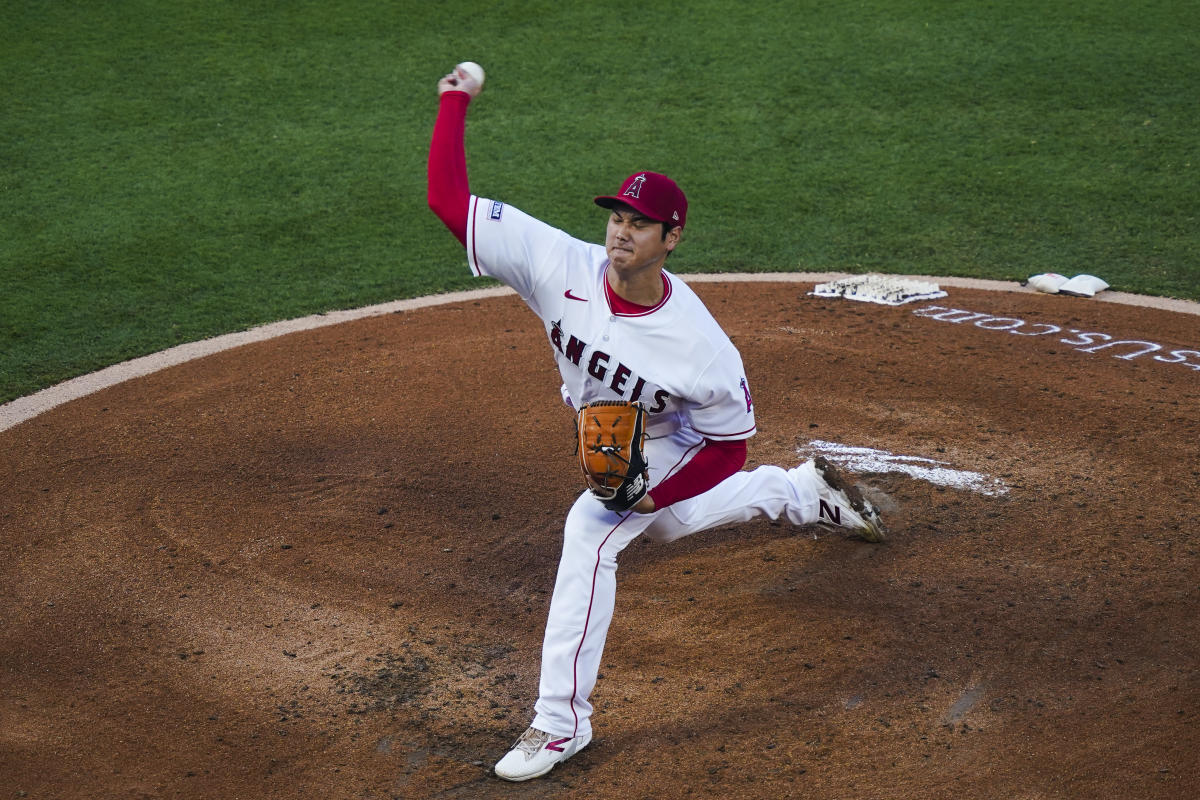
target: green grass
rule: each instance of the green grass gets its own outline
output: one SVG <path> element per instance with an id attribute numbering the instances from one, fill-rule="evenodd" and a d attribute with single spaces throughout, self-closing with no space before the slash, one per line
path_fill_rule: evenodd
<path id="1" fill-rule="evenodd" d="M 472 185 L 585 238 L 600 237 L 603 219 L 589 200 L 637 168 L 675 175 L 691 199 L 687 237 L 671 265 L 676 271 L 875 271 L 1021 279 L 1042 271 L 1097 274 L 1119 290 L 1200 299 L 1200 197 L 1196 176 L 1200 122 L 1200 2 L 1175 0 L 956 2 L 873 0 L 851 3 L 781 2 L 604 3 L 490 2 L 433 3 L 146 1 L 80 4 L 12 3 L 0 15 L 6 33 L 0 153 L 0 403 L 101 366 L 184 342 L 277 319 L 472 286 L 459 246 L 425 207 L 424 166 L 439 77 L 458 60 L 475 59 L 488 69 L 488 87 L 472 108 L 467 136 Z"/>

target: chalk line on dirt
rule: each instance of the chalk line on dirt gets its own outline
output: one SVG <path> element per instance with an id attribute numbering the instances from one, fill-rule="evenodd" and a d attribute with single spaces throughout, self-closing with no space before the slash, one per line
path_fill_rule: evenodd
<path id="1" fill-rule="evenodd" d="M 976 472 L 952 468 L 944 462 L 922 457 L 895 454 L 887 451 L 820 440 L 813 440 L 797 452 L 819 454 L 855 473 L 898 473 L 939 486 L 975 492 L 987 496 L 1002 496 L 1010 490 L 1002 480 Z"/>

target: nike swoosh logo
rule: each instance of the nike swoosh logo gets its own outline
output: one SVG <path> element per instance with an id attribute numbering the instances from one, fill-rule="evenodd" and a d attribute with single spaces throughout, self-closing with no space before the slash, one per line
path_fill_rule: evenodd
<path id="1" fill-rule="evenodd" d="M 569 289 L 564 292 L 564 296 L 568 299 L 573 300 L 584 302 L 588 302 L 588 299 L 580 297 L 573 295 L 572 291 Z"/>

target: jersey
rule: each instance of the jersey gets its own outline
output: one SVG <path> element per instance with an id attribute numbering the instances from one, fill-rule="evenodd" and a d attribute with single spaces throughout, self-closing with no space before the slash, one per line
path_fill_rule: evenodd
<path id="1" fill-rule="evenodd" d="M 745 439 L 756 433 L 753 404 L 740 354 L 697 295 L 682 281 L 664 270 L 664 296 L 657 305 L 633 315 L 614 312 L 608 298 L 606 275 L 608 256 L 603 246 L 579 240 L 502 202 L 472 195 L 468 211 L 466 249 L 472 274 L 493 277 L 513 288 L 543 323 L 566 393 L 574 407 L 598 400 L 640 401 L 647 407 L 647 435 L 653 438 L 681 433 L 696 441 Z"/>

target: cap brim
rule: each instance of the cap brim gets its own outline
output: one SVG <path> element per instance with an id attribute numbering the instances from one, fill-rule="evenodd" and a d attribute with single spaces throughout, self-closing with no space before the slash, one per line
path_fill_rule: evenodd
<path id="1" fill-rule="evenodd" d="M 670 221 L 659 218 L 657 215 L 647 212 L 634 198 L 610 196 L 599 196 L 594 198 L 595 204 L 604 208 L 611 209 L 615 206 L 622 205 L 630 207 L 647 218 L 658 222 L 665 223 Z M 678 225 L 678 222 L 672 222 L 673 225 Z"/>

